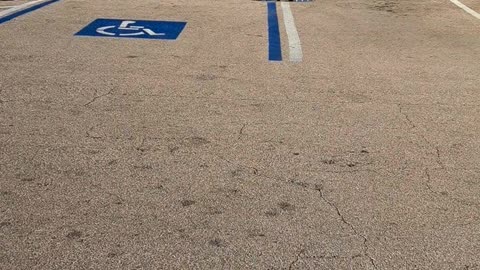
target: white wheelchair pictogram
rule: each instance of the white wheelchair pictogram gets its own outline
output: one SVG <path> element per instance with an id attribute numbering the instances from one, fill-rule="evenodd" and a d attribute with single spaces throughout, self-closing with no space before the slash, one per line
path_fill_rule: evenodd
<path id="1" fill-rule="evenodd" d="M 107 26 L 101 27 L 96 30 L 97 33 L 104 35 L 112 36 L 116 36 L 117 34 L 117 33 L 108 32 L 107 30 L 113 29 L 117 28 L 118 30 L 125 31 L 136 31 L 134 32 L 130 32 L 124 33 L 122 32 L 118 34 L 119 36 L 138 36 L 146 34 L 146 35 L 153 36 L 163 36 L 166 34 L 164 33 L 157 33 L 150 29 L 146 28 L 143 26 L 133 26 L 137 22 L 135 21 L 123 21 L 118 28 L 115 26 Z"/>

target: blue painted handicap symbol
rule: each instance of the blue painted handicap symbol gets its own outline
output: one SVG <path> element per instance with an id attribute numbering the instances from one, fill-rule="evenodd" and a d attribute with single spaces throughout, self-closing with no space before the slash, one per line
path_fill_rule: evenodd
<path id="1" fill-rule="evenodd" d="M 96 19 L 75 35 L 80 36 L 110 37 L 125 38 L 138 38 L 149 39 L 172 40 L 176 40 L 183 30 L 187 22 L 156 21 L 134 20 L 104 19 Z"/>

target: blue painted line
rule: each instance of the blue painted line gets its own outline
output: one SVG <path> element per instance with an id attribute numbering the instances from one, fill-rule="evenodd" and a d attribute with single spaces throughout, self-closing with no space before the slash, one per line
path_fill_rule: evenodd
<path id="1" fill-rule="evenodd" d="M 4 17 L 0 18 L 0 24 L 2 24 L 11 20 L 15 18 L 26 14 L 41 8 L 61 0 L 51 0 L 49 1 L 43 2 L 37 5 L 32 6 L 27 8 L 8 15 Z"/>
<path id="2" fill-rule="evenodd" d="M 269 54 L 269 61 L 282 61 L 281 44 L 279 27 L 277 14 L 276 3 L 274 2 L 267 2 L 268 20 L 268 32 Z"/>

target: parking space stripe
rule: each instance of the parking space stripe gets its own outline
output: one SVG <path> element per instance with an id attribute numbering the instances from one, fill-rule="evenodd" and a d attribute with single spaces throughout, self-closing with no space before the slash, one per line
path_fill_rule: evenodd
<path id="1" fill-rule="evenodd" d="M 268 32 L 269 54 L 269 61 L 281 61 L 282 59 L 281 46 L 280 33 L 279 29 L 277 12 L 276 7 L 276 2 L 267 2 Z"/>
<path id="2" fill-rule="evenodd" d="M 11 9 L 0 12 L 0 24 L 7 22 L 15 18 L 26 14 L 46 6 L 55 2 L 59 1 L 61 0 L 38 0 L 40 1 L 35 1 L 23 4 L 18 6 Z"/>
<path id="3" fill-rule="evenodd" d="M 37 0 L 29 2 L 20 5 L 6 6 L 4 6 L 0 7 L 1 9 L 5 8 L 8 10 L 1 11 L 0 14 L 0 18 L 15 12 L 19 10 L 21 10 L 33 5 L 37 4 L 37 3 L 45 1 L 46 0 Z"/>
<path id="4" fill-rule="evenodd" d="M 480 14 L 470 8 L 459 1 L 457 0 L 449 0 L 453 3 L 464 10 L 465 11 L 478 19 L 480 19 Z"/>
<path id="5" fill-rule="evenodd" d="M 296 28 L 293 15 L 291 11 L 290 4 L 287 2 L 282 2 L 281 4 L 283 12 L 283 17 L 286 31 L 289 44 L 289 60 L 293 62 L 302 62 L 303 56 L 300 39 L 298 33 L 297 28 Z"/>

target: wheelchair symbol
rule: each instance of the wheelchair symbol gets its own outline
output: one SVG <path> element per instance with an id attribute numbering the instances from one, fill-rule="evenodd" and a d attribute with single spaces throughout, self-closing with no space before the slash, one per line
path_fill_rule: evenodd
<path id="1" fill-rule="evenodd" d="M 136 32 L 119 33 L 118 35 L 121 36 L 138 36 L 146 34 L 146 35 L 153 36 L 163 36 L 166 34 L 164 33 L 157 33 L 150 29 L 146 28 L 143 26 L 134 26 L 132 25 L 136 23 L 136 21 L 123 21 L 117 29 L 119 30 L 126 31 L 134 31 Z M 100 27 L 95 31 L 98 33 L 104 35 L 111 36 L 115 36 L 118 34 L 110 32 L 106 30 L 114 29 L 117 27 L 115 26 L 103 26 L 105 27 Z"/>

